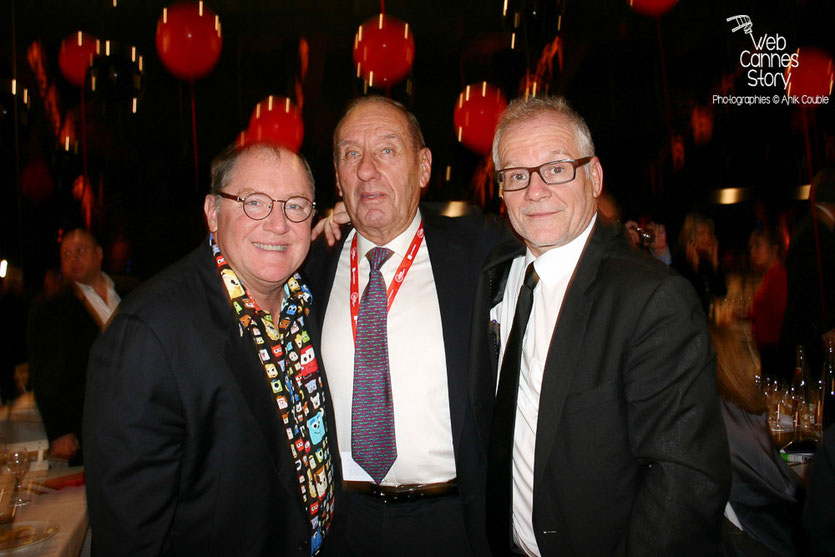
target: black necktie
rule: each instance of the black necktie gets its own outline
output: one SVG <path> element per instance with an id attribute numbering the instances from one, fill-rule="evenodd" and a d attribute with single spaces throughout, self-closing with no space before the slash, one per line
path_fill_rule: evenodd
<path id="1" fill-rule="evenodd" d="M 498 388 L 493 413 L 491 432 L 488 449 L 487 492 L 487 526 L 488 538 L 494 555 L 507 555 L 511 548 L 512 534 L 512 459 L 517 397 L 523 340 L 533 302 L 533 291 L 539 279 L 532 263 L 527 266 L 524 282 L 519 294 L 512 326 L 507 342 L 501 368 Z"/>

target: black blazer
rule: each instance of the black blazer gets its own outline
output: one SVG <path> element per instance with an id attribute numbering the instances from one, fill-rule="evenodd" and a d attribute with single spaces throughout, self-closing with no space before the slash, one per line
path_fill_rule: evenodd
<path id="1" fill-rule="evenodd" d="M 310 525 L 301 497 L 284 430 L 263 371 L 247 333 L 242 335 L 206 242 L 184 259 L 167 269 L 122 303 L 121 310 L 91 351 L 84 433 L 88 507 L 93 536 L 93 552 L 98 555 L 209 555 L 224 556 L 309 555 Z M 335 469 L 336 507 L 340 504 L 340 465 L 331 408 L 328 404 L 328 432 Z"/>
<path id="2" fill-rule="evenodd" d="M 99 325 L 81 299 L 83 295 L 73 283 L 63 285 L 59 292 L 52 296 L 40 297 L 33 303 L 29 318 L 27 334 L 30 381 L 47 436 L 50 441 L 73 432 L 81 443 L 82 437 L 82 416 L 84 404 L 87 368 L 90 350 L 100 331 Z M 121 299 L 138 286 L 138 281 L 132 278 L 113 276 L 114 288 Z"/>
<path id="3" fill-rule="evenodd" d="M 707 334 L 705 317 L 691 286 L 684 279 L 644 254 L 637 254 L 600 215 L 569 285 L 551 341 L 541 391 L 535 451 L 533 521 L 538 546 L 544 556 L 683 555 L 710 555 L 719 548 L 721 519 L 731 480 L 728 447 L 716 394 L 715 357 Z M 485 265 L 478 288 L 474 320 L 472 397 L 482 445 L 487 446 L 497 375 L 498 346 L 488 312 L 502 298 L 510 263 L 525 251 L 512 245 L 498 247 Z"/>
<path id="4" fill-rule="evenodd" d="M 482 454 L 478 446 L 474 420 L 468 398 L 468 342 L 475 288 L 479 270 L 487 254 L 507 232 L 502 228 L 478 215 L 453 218 L 441 216 L 423 205 L 421 210 L 427 247 L 432 267 L 441 315 L 448 380 L 452 432 L 459 492 L 464 506 L 470 543 L 477 555 L 486 550 L 484 528 L 484 497 L 485 465 Z M 340 253 L 348 234 L 344 233 L 341 242 L 329 249 L 321 239 L 313 245 L 306 269 L 307 279 L 317 299 L 318 315 L 323 321 L 326 310 L 327 299 L 331 296 L 347 296 L 348 292 L 331 292 Z"/>

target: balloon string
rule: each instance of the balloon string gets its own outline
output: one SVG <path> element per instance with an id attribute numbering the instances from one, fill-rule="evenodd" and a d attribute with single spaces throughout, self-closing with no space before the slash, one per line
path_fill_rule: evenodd
<path id="1" fill-rule="evenodd" d="M 195 191 L 197 191 L 199 187 L 198 160 L 197 134 L 196 119 L 196 113 L 194 91 L 194 81 L 190 79 L 191 108 L 192 118 L 193 151 L 194 155 L 194 167 L 195 187 Z"/>
<path id="2" fill-rule="evenodd" d="M 81 197 L 83 206 L 88 193 L 88 188 L 91 188 L 88 173 L 86 119 L 85 85 L 81 86 L 81 105 L 82 151 L 83 173 L 83 180 L 84 180 Z M 90 212 L 88 209 L 85 214 L 86 228 L 91 229 L 91 217 Z"/>
<path id="3" fill-rule="evenodd" d="M 660 17 L 657 17 L 656 20 L 658 45 L 659 51 L 660 65 L 662 81 L 662 87 L 665 106 L 665 114 L 667 129 L 671 147 L 671 154 L 674 149 L 673 142 L 673 129 L 671 119 L 671 113 L 668 88 L 666 68 L 663 42 L 660 23 Z"/>
<path id="4" fill-rule="evenodd" d="M 381 14 L 385 14 L 385 7 L 384 0 L 380 0 L 380 10 Z"/>
<path id="5" fill-rule="evenodd" d="M 824 288 L 819 231 L 817 217 L 815 193 L 811 183 L 814 174 L 813 173 L 809 127 L 807 116 L 807 108 L 801 107 L 801 115 L 804 132 L 804 137 L 806 152 L 807 165 L 810 182 L 809 196 L 810 208 L 813 226 L 818 277 L 822 326 L 826 327 L 826 318 Z"/>

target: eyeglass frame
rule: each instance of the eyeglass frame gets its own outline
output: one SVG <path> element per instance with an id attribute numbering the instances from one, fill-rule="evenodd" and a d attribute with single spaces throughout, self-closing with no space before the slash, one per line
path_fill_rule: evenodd
<path id="1" fill-rule="evenodd" d="M 521 191 L 529 187 L 534 173 L 538 174 L 544 183 L 548 185 L 559 185 L 573 181 L 576 177 L 577 168 L 584 166 L 592 161 L 596 157 L 592 155 L 593 156 L 583 157 L 576 159 L 564 159 L 546 162 L 535 167 L 509 167 L 494 171 L 498 184 L 504 192 L 510 192 Z M 559 163 L 571 163 L 574 170 L 572 178 L 555 182 L 548 182 L 540 171 L 542 167 Z M 526 170 L 528 173 L 528 180 L 526 185 L 520 188 L 508 189 L 504 186 L 500 178 L 504 172 L 509 170 Z"/>
<path id="2" fill-rule="evenodd" d="M 316 202 L 309 199 L 301 195 L 295 195 L 285 200 L 271 198 L 269 195 L 263 192 L 252 192 L 243 197 L 238 196 L 221 191 L 215 194 L 223 198 L 239 202 L 245 215 L 252 220 L 259 221 L 264 220 L 272 214 L 273 208 L 275 203 L 282 203 L 282 213 L 287 220 L 294 223 L 301 223 L 306 221 L 316 212 Z M 245 207 L 246 200 L 251 196 L 256 194 L 264 196 L 270 200 L 270 209 L 263 218 L 255 218 L 249 215 Z M 300 221 L 293 220 L 286 214 L 286 204 L 290 199 L 299 198 L 307 200 L 311 203 L 311 209 L 310 214 Z"/>

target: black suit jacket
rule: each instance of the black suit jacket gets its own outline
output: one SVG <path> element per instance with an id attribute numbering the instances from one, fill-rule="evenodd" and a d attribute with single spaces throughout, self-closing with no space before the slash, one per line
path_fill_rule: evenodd
<path id="1" fill-rule="evenodd" d="M 711 555 L 719 547 L 722 512 L 730 486 L 730 467 L 727 442 L 718 403 L 715 380 L 715 357 L 707 334 L 705 318 L 693 290 L 685 280 L 645 254 L 637 254 L 600 215 L 566 293 L 548 353 L 541 390 L 535 452 L 533 522 L 538 546 L 544 556 L 683 555 Z M 510 263 L 525 251 L 512 245 L 498 247 L 485 265 L 478 288 L 473 329 L 473 402 L 483 447 L 487 447 L 497 375 L 498 347 L 494 327 L 488 327 L 490 308 L 502 299 Z"/>
<path id="2" fill-rule="evenodd" d="M 448 382 L 452 432 L 459 492 L 464 505 L 470 542 L 475 552 L 486 551 L 483 508 L 485 463 L 478 447 L 475 425 L 468 397 L 468 342 L 476 282 L 483 260 L 500 238 L 508 236 L 505 230 L 477 215 L 453 218 L 441 216 L 423 205 L 421 210 L 427 247 L 432 267 L 441 315 Z M 315 295 L 320 294 L 318 316 L 324 320 L 327 300 L 330 296 L 347 296 L 348 292 L 331 292 L 340 253 L 348 234 L 344 233 L 341 243 L 329 249 L 322 240 L 313 245 L 306 270 L 307 278 Z"/>
<path id="3" fill-rule="evenodd" d="M 85 451 L 88 507 L 93 535 L 93 550 L 96 555 L 209 555 L 224 556 L 309 555 L 311 528 L 299 491 L 294 463 L 271 391 L 248 333 L 241 334 L 236 317 L 218 275 L 208 245 L 203 245 L 155 278 L 122 303 L 121 310 L 91 350 L 85 422 Z M 328 404 L 328 432 L 335 469 L 336 507 L 339 503 L 339 461 L 331 409 Z"/>
<path id="4" fill-rule="evenodd" d="M 821 282 L 817 259 L 817 246 L 815 240 L 814 223 L 811 216 L 807 216 L 801 222 L 792 237 L 786 259 L 787 279 L 787 304 L 781 334 L 782 339 L 791 349 L 797 344 L 805 344 L 807 352 L 813 353 L 815 366 L 811 370 L 816 373 L 822 360 L 820 355 L 823 347 L 821 336 L 835 327 L 835 233 L 827 227 L 821 219 L 817 222 L 821 264 L 823 277 Z M 822 321 L 825 312 L 826 322 Z"/>
<path id="5" fill-rule="evenodd" d="M 99 325 L 81 299 L 83 295 L 75 284 L 67 284 L 53 296 L 40 298 L 34 302 L 30 313 L 27 335 L 29 354 L 30 381 L 48 439 L 51 441 L 69 433 L 75 433 L 80 443 L 82 438 L 82 419 L 89 352 L 100 331 Z M 114 287 L 120 298 L 124 298 L 138 283 L 135 279 L 112 277 Z"/>

